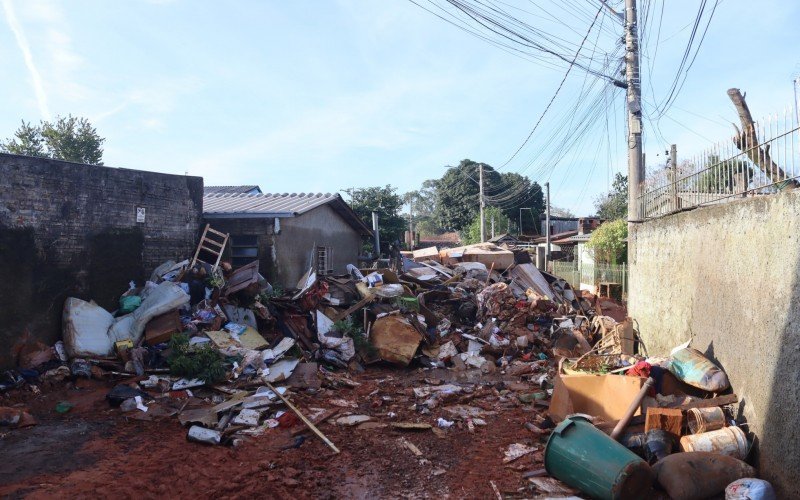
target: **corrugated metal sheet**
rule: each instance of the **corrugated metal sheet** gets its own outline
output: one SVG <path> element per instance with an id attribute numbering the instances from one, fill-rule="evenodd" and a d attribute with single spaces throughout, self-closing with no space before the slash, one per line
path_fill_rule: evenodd
<path id="1" fill-rule="evenodd" d="M 257 185 L 239 185 L 237 186 L 204 186 L 204 194 L 252 194 L 261 193 L 261 188 Z"/>
<path id="2" fill-rule="evenodd" d="M 327 204 L 349 224 L 361 234 L 365 236 L 371 236 L 372 232 L 342 198 L 339 194 L 321 193 L 245 194 L 216 193 L 204 195 L 203 202 L 204 206 L 203 212 L 206 219 L 225 218 L 293 217 L 300 215 L 320 206 Z"/>
<path id="3" fill-rule="evenodd" d="M 260 194 L 213 193 L 204 195 L 204 214 L 208 215 L 217 214 L 241 215 L 248 214 L 275 217 L 288 217 L 301 214 L 319 206 L 340 199 L 339 194 L 304 193 Z"/>

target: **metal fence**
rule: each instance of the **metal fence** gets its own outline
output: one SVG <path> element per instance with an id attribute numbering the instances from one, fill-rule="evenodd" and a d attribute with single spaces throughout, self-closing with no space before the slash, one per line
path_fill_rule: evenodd
<path id="1" fill-rule="evenodd" d="M 639 220 L 654 218 L 690 208 L 727 202 L 740 197 L 772 194 L 788 187 L 800 187 L 800 132 L 797 115 L 793 110 L 788 109 L 783 112 L 772 115 L 739 132 L 727 141 L 717 143 L 700 153 L 648 174 L 636 207 Z"/>
<path id="2" fill-rule="evenodd" d="M 598 291 L 600 284 L 605 283 L 617 284 L 621 286 L 623 300 L 627 300 L 628 288 L 628 268 L 626 264 L 616 265 L 589 263 L 576 261 L 572 262 L 553 261 L 551 264 L 553 273 L 567 281 L 574 289 L 580 289 L 582 284 L 594 287 L 595 291 Z"/>

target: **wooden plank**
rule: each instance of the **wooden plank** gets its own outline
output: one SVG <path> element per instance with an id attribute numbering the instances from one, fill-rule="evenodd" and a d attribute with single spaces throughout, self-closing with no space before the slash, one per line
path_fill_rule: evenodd
<path id="1" fill-rule="evenodd" d="M 667 408 L 678 408 L 684 411 L 695 408 L 702 408 L 722 406 L 739 402 L 737 394 L 730 394 L 716 397 L 714 398 L 698 400 L 683 404 L 672 404 L 664 406 Z"/>
<path id="2" fill-rule="evenodd" d="M 369 304 L 375 297 L 370 296 L 361 300 L 343 312 L 337 315 L 333 320 L 335 322 L 340 321 L 346 318 L 351 314 Z"/>
<path id="3" fill-rule="evenodd" d="M 205 246 L 205 241 L 201 244 L 200 248 L 216 256 L 220 254 L 220 251 L 217 249 L 213 249 L 209 247 Z"/>

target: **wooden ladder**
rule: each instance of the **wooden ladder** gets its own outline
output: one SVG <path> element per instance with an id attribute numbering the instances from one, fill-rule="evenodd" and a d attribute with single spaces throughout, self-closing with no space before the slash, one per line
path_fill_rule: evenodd
<path id="1" fill-rule="evenodd" d="M 229 238 L 229 235 L 210 228 L 210 224 L 206 224 L 196 251 L 189 268 L 193 267 L 198 261 L 212 266 L 212 272 L 217 270 L 222 254 Z M 199 256 L 201 251 L 204 251 L 213 256 L 217 259 L 213 263 L 200 259 Z"/>

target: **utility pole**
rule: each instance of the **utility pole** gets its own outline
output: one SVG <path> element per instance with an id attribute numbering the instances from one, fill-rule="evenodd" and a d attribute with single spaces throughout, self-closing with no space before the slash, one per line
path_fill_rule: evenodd
<path id="1" fill-rule="evenodd" d="M 546 241 L 545 266 L 547 269 L 547 265 L 550 261 L 551 257 L 551 241 L 550 218 L 550 209 L 551 205 L 550 200 L 550 195 L 549 182 L 545 182 L 546 192 Z"/>
<path id="2" fill-rule="evenodd" d="M 495 221 L 494 214 L 492 215 L 491 224 L 491 238 L 494 238 L 495 236 Z"/>
<path id="3" fill-rule="evenodd" d="M 641 83 L 639 65 L 639 45 L 636 8 L 636 0 L 625 0 L 625 37 L 626 51 L 625 56 L 626 70 L 628 123 L 628 188 L 629 192 L 628 211 L 629 230 L 631 222 L 640 219 L 638 208 L 641 185 L 644 178 L 644 164 L 642 156 Z"/>
<path id="4" fill-rule="evenodd" d="M 413 250 L 415 237 L 414 239 L 413 220 L 413 195 L 409 194 L 409 245 L 408 250 Z"/>
<path id="5" fill-rule="evenodd" d="M 677 166 L 677 144 L 672 144 L 670 148 L 670 167 L 669 171 L 670 177 L 672 201 L 672 211 L 676 211 L 680 208 L 677 189 L 677 181 L 678 177 Z"/>
<path id="6" fill-rule="evenodd" d="M 518 232 L 521 237 L 522 233 L 522 208 L 520 208 L 519 211 L 519 230 Z"/>
<path id="7" fill-rule="evenodd" d="M 379 214 L 376 212 L 372 212 L 372 218 L 374 238 L 375 251 L 376 259 L 380 258 L 380 247 L 379 224 Z"/>
<path id="8" fill-rule="evenodd" d="M 484 196 L 484 166 L 481 162 L 479 165 L 479 180 L 480 214 L 480 233 L 481 243 L 486 241 L 485 225 L 484 210 L 485 203 Z"/>

